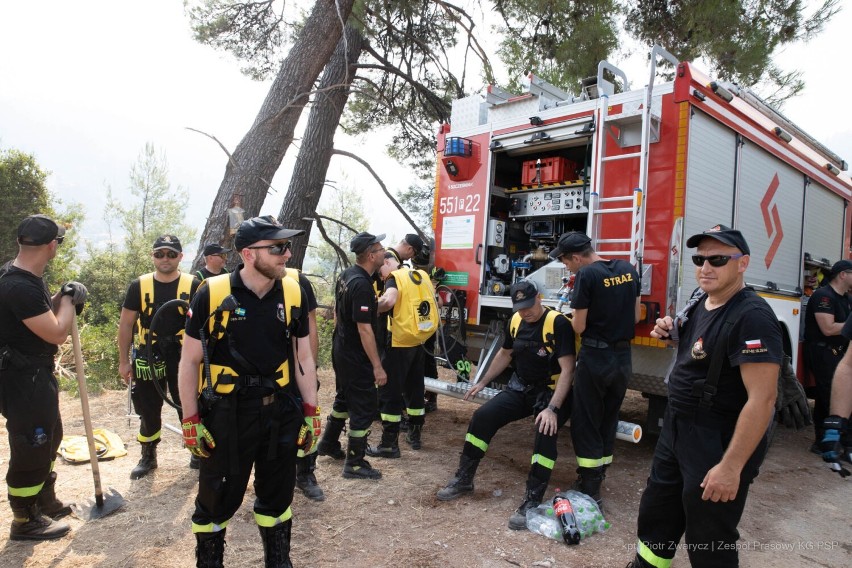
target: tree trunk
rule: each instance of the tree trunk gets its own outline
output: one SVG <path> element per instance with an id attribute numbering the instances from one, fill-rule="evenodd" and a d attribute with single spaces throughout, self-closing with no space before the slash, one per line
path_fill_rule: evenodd
<path id="1" fill-rule="evenodd" d="M 293 138 L 294 130 L 315 80 L 331 56 L 343 32 L 341 17 L 345 23 L 350 14 L 355 0 L 317 0 L 299 36 L 284 61 L 252 126 L 236 148 L 227 166 L 199 243 L 199 251 L 193 264 L 194 271 L 205 263 L 201 251 L 204 245 L 210 243 L 233 244 L 228 232 L 227 210 L 231 205 L 234 195 L 241 195 L 246 218 L 257 215 L 267 195 L 270 184 Z"/>
<path id="2" fill-rule="evenodd" d="M 333 149 L 333 140 L 348 98 L 350 88 L 356 72 L 357 64 L 365 39 L 361 33 L 351 25 L 347 25 L 345 31 L 323 73 L 318 91 L 311 109 L 307 126 L 300 145 L 299 155 L 295 165 L 290 184 L 278 217 L 285 227 L 305 230 L 307 235 L 311 233 L 312 221 L 302 219 L 315 216 L 322 193 Z M 301 240 L 306 245 L 293 247 L 293 256 L 287 264 L 301 268 L 306 253 L 307 237 Z"/>

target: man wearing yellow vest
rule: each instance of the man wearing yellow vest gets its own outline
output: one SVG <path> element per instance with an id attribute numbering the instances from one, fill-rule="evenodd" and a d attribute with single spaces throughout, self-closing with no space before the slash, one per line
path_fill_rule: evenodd
<path id="1" fill-rule="evenodd" d="M 153 244 L 152 257 L 155 271 L 141 276 L 129 285 L 121 311 L 118 334 L 119 360 L 119 374 L 126 385 L 132 380 L 131 396 L 136 413 L 140 415 L 140 427 L 137 438 L 141 445 L 141 459 L 131 473 L 131 479 L 139 479 L 158 467 L 156 449 L 161 437 L 163 399 L 153 382 L 158 381 L 163 393 L 167 390 L 179 407 L 180 401 L 177 385 L 177 375 L 184 321 L 183 313 L 176 307 L 168 309 L 159 316 L 155 335 L 151 330 L 151 322 L 156 311 L 167 302 L 177 299 L 189 301 L 200 284 L 191 274 L 183 274 L 178 268 L 183 256 L 180 240 L 174 235 L 164 235 L 157 238 Z M 190 467 L 197 470 L 198 460 L 191 460 Z M 149 342 L 151 356 L 149 361 L 148 353 Z"/>

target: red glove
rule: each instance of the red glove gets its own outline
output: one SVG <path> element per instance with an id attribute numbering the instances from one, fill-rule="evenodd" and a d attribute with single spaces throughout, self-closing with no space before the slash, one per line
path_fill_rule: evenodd
<path id="1" fill-rule="evenodd" d="M 211 457 L 207 448 L 211 449 L 215 448 L 215 443 L 212 435 L 200 421 L 198 413 L 182 420 L 182 425 L 184 444 L 187 449 L 194 455 L 204 458 Z"/>
<path id="2" fill-rule="evenodd" d="M 303 411 L 305 424 L 301 426 L 297 440 L 298 454 L 300 456 L 311 454 L 316 448 L 321 435 L 321 428 L 320 407 L 316 407 L 303 402 Z"/>

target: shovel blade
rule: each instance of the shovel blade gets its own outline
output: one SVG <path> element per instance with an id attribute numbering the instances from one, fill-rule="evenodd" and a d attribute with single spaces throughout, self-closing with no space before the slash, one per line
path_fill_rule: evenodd
<path id="1" fill-rule="evenodd" d="M 83 520 L 92 520 L 101 518 L 110 515 L 122 507 L 126 501 L 114 488 L 110 488 L 102 495 L 102 499 L 95 498 L 83 504 L 76 504 L 72 505 L 72 513 L 74 517 Z"/>

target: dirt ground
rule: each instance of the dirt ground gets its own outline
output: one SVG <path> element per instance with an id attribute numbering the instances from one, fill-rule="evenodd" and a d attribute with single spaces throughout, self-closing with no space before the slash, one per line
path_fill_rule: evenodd
<path id="1" fill-rule="evenodd" d="M 422 450 L 413 452 L 403 441 L 401 460 L 371 460 L 383 473 L 382 481 L 347 480 L 341 477 L 342 463 L 319 457 L 317 477 L 328 498 L 322 503 L 311 502 L 297 491 L 293 504 L 293 563 L 298 567 L 446 567 L 623 567 L 633 554 L 638 503 L 647 475 L 655 439 L 649 435 L 639 444 L 617 442 L 614 465 L 610 468 L 604 488 L 606 516 L 613 526 L 607 533 L 594 535 L 573 548 L 530 532 L 508 530 L 507 519 L 521 501 L 531 452 L 532 420 L 514 423 L 497 434 L 477 474 L 475 494 L 445 504 L 436 500 L 435 493 L 453 474 L 474 404 L 441 396 L 438 411 L 428 414 Z M 114 391 L 90 398 L 94 425 L 116 431 L 127 444 L 128 456 L 99 464 L 104 488 L 113 487 L 127 500 L 123 508 L 104 519 L 86 522 L 71 517 L 72 533 L 61 540 L 34 544 L 8 541 L 9 509 L 4 491 L 0 508 L 0 565 L 33 567 L 169 567 L 194 565 L 194 542 L 189 523 L 195 495 L 195 479 L 179 436 L 164 429 L 159 451 L 159 469 L 139 481 L 130 481 L 129 472 L 139 459 L 139 444 L 135 441 L 136 419 L 127 419 L 126 393 Z M 849 520 L 850 484 L 829 471 L 819 458 L 807 451 L 813 433 L 779 429 L 761 472 L 752 489 L 741 526 L 741 565 L 748 568 L 841 567 L 852 566 L 852 527 Z M 227 529 L 226 566 L 262 566 L 262 548 L 251 510 L 251 490 Z M 91 465 L 70 465 L 57 460 L 57 492 L 63 499 L 84 502 L 94 496 Z M 549 489 L 568 487 L 574 477 L 573 453 L 567 428 L 560 435 L 560 455 Z M 80 400 L 63 395 L 61 402 L 66 434 L 84 434 Z M 642 423 L 646 403 L 637 393 L 629 392 L 622 410 L 622 419 Z M 331 371 L 321 371 L 323 408 L 328 408 L 333 395 Z M 5 470 L 9 445 L 4 427 L 0 433 L 0 464 Z M 689 566 L 685 552 L 677 553 L 674 568 Z M 167 409 L 168 422 L 177 426 L 176 413 Z M 372 439 L 379 437 L 380 425 L 375 424 Z"/>

